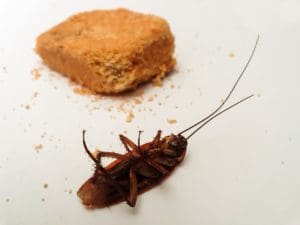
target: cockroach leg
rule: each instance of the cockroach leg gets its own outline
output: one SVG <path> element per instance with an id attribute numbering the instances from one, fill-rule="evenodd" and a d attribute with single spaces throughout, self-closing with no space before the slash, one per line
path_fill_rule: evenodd
<path id="1" fill-rule="evenodd" d="M 124 155 L 118 153 L 112 152 L 106 152 L 100 151 L 97 153 L 97 157 L 99 155 L 101 157 L 106 157 L 120 159 L 124 159 Z"/>
<path id="2" fill-rule="evenodd" d="M 128 202 L 129 206 L 134 207 L 136 203 L 138 193 L 137 180 L 135 168 L 135 166 L 132 166 L 130 169 L 129 180 L 130 178 L 130 191 L 129 198 Z"/>
<path id="3" fill-rule="evenodd" d="M 125 147 L 128 153 L 129 152 L 131 152 L 129 151 L 134 150 L 138 148 L 136 144 L 128 138 L 123 135 L 119 135 L 119 137 L 121 141 Z M 130 149 L 131 147 L 131 150 Z"/>
<path id="4" fill-rule="evenodd" d="M 136 149 L 140 150 L 140 141 L 141 133 L 144 131 L 139 130 L 138 135 L 138 148 Z"/>
<path id="5" fill-rule="evenodd" d="M 91 152 L 88 148 L 85 140 L 85 135 L 86 131 L 84 129 L 83 132 L 83 145 L 86 152 L 89 156 L 95 163 L 97 165 L 99 165 L 99 163 L 98 159 L 97 159 L 93 156 Z"/>
<path id="6" fill-rule="evenodd" d="M 169 171 L 162 166 L 157 163 L 154 161 L 150 159 L 145 159 L 144 161 L 150 166 L 154 168 L 161 173 L 164 174 L 164 175 L 169 173 Z"/>
<path id="7" fill-rule="evenodd" d="M 128 195 L 122 186 L 111 177 L 111 176 L 102 165 L 100 165 L 96 168 L 98 169 L 102 172 L 104 176 L 108 183 L 112 186 L 119 192 L 126 202 L 130 205 L 130 204 L 129 200 Z"/>
<path id="8" fill-rule="evenodd" d="M 162 151 L 161 149 L 162 153 L 168 156 L 173 157 L 177 157 L 177 153 L 173 150 L 169 149 L 162 149 Z"/>
<path id="9" fill-rule="evenodd" d="M 124 157 L 123 155 L 118 153 L 112 152 L 105 152 L 98 150 L 97 156 L 95 158 L 89 149 L 88 148 L 86 143 L 85 136 L 86 131 L 84 129 L 83 131 L 83 145 L 85 150 L 89 156 L 96 164 L 100 164 L 101 160 L 101 157 L 109 157 L 119 159 L 123 159 Z"/>
<path id="10" fill-rule="evenodd" d="M 95 180 L 96 179 L 98 175 L 97 176 L 97 171 L 101 171 L 104 176 L 107 180 L 120 194 L 126 201 L 130 206 L 128 195 L 122 186 L 116 182 L 101 164 L 101 157 L 107 156 L 108 157 L 120 158 L 121 156 L 123 159 L 123 155 L 117 153 L 111 152 L 102 152 L 100 150 L 95 159 L 91 152 L 88 148 L 85 139 L 85 135 L 86 131 L 84 129 L 83 132 L 83 142 L 84 148 L 87 153 L 91 159 L 95 162 L 96 166 L 96 171 L 94 175 Z"/>
<path id="11" fill-rule="evenodd" d="M 177 160 L 176 158 L 174 159 L 156 158 L 158 159 L 155 159 L 155 162 L 159 163 L 161 165 L 171 167 L 175 166 L 177 164 Z"/>
<path id="12" fill-rule="evenodd" d="M 157 148 L 158 147 L 161 136 L 162 131 L 160 130 L 158 130 L 158 131 L 152 142 L 152 146 L 153 148 Z"/>

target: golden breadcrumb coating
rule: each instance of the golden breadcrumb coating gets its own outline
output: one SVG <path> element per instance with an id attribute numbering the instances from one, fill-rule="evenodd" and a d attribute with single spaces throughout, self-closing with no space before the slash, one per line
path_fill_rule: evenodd
<path id="1" fill-rule="evenodd" d="M 99 10 L 80 13 L 69 18 L 65 21 L 42 34 L 37 38 L 36 51 L 48 66 L 62 74 L 98 93 L 117 93 L 136 88 L 138 84 L 151 80 L 159 80 L 172 70 L 175 64 L 175 60 L 172 56 L 175 48 L 174 39 L 167 22 L 162 18 L 152 15 L 146 15 L 134 12 L 124 9 L 117 9 L 113 10 Z"/>

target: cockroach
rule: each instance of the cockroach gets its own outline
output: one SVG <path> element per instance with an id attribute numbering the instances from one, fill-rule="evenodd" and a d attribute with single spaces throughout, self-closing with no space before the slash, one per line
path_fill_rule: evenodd
<path id="1" fill-rule="evenodd" d="M 246 70 L 253 56 L 257 46 L 259 38 L 258 36 L 250 56 L 247 62 L 235 83 L 225 99 L 216 110 L 198 122 L 177 134 L 172 134 L 161 138 L 161 130 L 159 130 L 153 140 L 147 143 L 141 145 L 140 141 L 141 131 L 139 131 L 137 145 L 128 138 L 122 135 L 118 135 L 127 152 L 122 154 L 111 152 L 98 151 L 94 156 L 88 148 L 85 139 L 85 129 L 83 132 L 83 145 L 86 152 L 95 164 L 95 169 L 94 173 L 80 188 L 77 193 L 83 204 L 88 207 L 95 208 L 101 208 L 110 206 L 120 202 L 126 201 L 129 206 L 135 207 L 138 195 L 145 192 L 165 180 L 183 160 L 185 156 L 189 139 L 197 132 L 211 121 L 226 111 L 245 101 L 254 95 L 250 95 L 222 110 L 221 109 L 225 104 L 235 89 Z M 116 159 L 105 167 L 102 166 L 101 157 L 108 157 Z M 182 135 L 188 131 L 191 131 L 194 127 L 196 129 L 187 136 Z"/>

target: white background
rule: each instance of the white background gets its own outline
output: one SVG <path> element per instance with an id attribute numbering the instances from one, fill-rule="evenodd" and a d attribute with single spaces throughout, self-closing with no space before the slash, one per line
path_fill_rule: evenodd
<path id="1" fill-rule="evenodd" d="M 0 209 L 0 225 L 89 224 L 173 224 L 234 225 L 300 225 L 300 118 L 299 90 L 300 78 L 300 1 L 288 0 L 218 1 L 214 0 L 156 1 L 114 1 L 28 0 L 24 1 L 0 0 Z M 34 51 L 35 39 L 39 34 L 76 12 L 94 9 L 113 8 L 120 6 L 147 13 L 157 14 L 167 19 L 176 38 L 176 57 L 178 61 L 176 71 L 166 79 L 162 88 L 147 85 L 141 88 L 144 92 L 142 104 L 136 105 L 132 103 L 134 97 L 104 97 L 100 100 L 75 94 L 67 79 L 47 69 Z M 217 107 L 230 89 L 246 61 L 254 44 L 257 34 L 262 36 L 257 51 L 244 77 L 230 101 L 234 102 L 252 93 L 255 97 L 220 117 L 203 129 L 190 140 L 186 159 L 170 178 L 158 187 L 140 196 L 134 209 L 128 207 L 125 203 L 101 210 L 86 210 L 76 195 L 77 188 L 93 173 L 93 165 L 83 150 L 81 140 L 81 129 L 88 129 L 87 140 L 90 147 L 125 152 L 118 139 L 118 134 L 126 131 L 129 137 L 136 141 L 138 129 L 144 130 L 142 142 L 150 140 L 158 129 L 162 129 L 164 133 L 177 132 L 203 117 Z M 135 117 L 131 123 L 126 123 L 126 113 L 116 110 L 125 99 L 129 100 Z M 43 68 L 40 79 L 34 80 L 30 72 L 34 68 Z M 38 154 L 34 146 L 41 143 L 43 147 Z M 167 122 L 167 118 L 176 119 L 177 123 L 172 125 Z M 158 96 L 151 102 L 146 100 L 154 94 Z M 39 96 L 31 98 L 36 91 Z M 47 182 L 48 188 L 42 187 Z"/>

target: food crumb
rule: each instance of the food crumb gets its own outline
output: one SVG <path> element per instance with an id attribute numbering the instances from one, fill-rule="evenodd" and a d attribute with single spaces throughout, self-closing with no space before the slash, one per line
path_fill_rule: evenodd
<path id="1" fill-rule="evenodd" d="M 134 115 L 132 111 L 130 110 L 127 116 L 126 121 L 127 122 L 129 123 L 130 121 L 131 123 L 134 117 Z"/>
<path id="2" fill-rule="evenodd" d="M 31 106 L 27 104 L 28 105 L 23 105 L 23 104 L 20 106 L 27 110 L 28 110 L 32 107 Z"/>
<path id="3" fill-rule="evenodd" d="M 40 199 L 43 201 L 41 202 L 45 202 L 45 198 Z"/>
<path id="4" fill-rule="evenodd" d="M 156 78 L 152 80 L 152 82 L 153 86 L 158 87 L 162 87 L 163 85 L 162 78 L 158 76 Z"/>
<path id="5" fill-rule="evenodd" d="M 70 194 L 72 194 L 72 189 L 69 189 L 68 192 Z"/>
<path id="6" fill-rule="evenodd" d="M 261 97 L 261 93 L 259 93 L 258 92 L 257 97 Z"/>
<path id="7" fill-rule="evenodd" d="M 32 96 L 32 99 L 36 98 L 39 94 L 38 92 L 34 92 Z"/>
<path id="8" fill-rule="evenodd" d="M 170 86 L 171 89 L 175 88 L 175 86 L 176 85 L 172 84 Z"/>
<path id="9" fill-rule="evenodd" d="M 74 89 L 73 87 L 73 92 L 80 95 L 90 95 L 95 93 L 89 89 L 88 89 L 84 87 L 75 87 Z"/>
<path id="10" fill-rule="evenodd" d="M 175 119 L 167 119 L 167 121 L 169 124 L 173 124 L 177 123 L 177 120 Z"/>
<path id="11" fill-rule="evenodd" d="M 48 188 L 48 184 L 46 183 L 42 186 L 46 189 Z"/>
<path id="12" fill-rule="evenodd" d="M 43 147 L 43 145 L 41 144 L 36 144 L 34 147 L 37 153 L 41 152 L 40 151 Z"/>
<path id="13" fill-rule="evenodd" d="M 142 90 L 137 90 L 136 92 L 135 90 L 134 96 L 137 97 L 142 97 L 144 95 L 144 91 Z"/>
<path id="14" fill-rule="evenodd" d="M 142 100 L 138 98 L 135 98 L 134 101 L 135 104 L 141 104 L 142 102 Z"/>
<path id="15" fill-rule="evenodd" d="M 11 201 L 9 200 L 11 199 L 7 198 L 5 200 L 7 203 Z"/>
<path id="16" fill-rule="evenodd" d="M 46 137 L 45 136 L 48 134 L 45 132 L 43 132 L 41 136 L 42 139 Z"/>
<path id="17" fill-rule="evenodd" d="M 151 95 L 148 99 L 149 102 L 152 102 L 154 99 Z"/>
<path id="18" fill-rule="evenodd" d="M 2 70 L 5 72 L 7 72 L 7 68 L 4 66 L 3 65 Z"/>
<path id="19" fill-rule="evenodd" d="M 235 56 L 235 55 L 232 51 L 231 54 L 230 52 L 228 56 L 231 58 L 234 58 Z"/>
<path id="20" fill-rule="evenodd" d="M 31 70 L 31 75 L 32 75 L 34 80 L 38 80 L 39 79 L 41 75 L 40 74 L 40 70 L 37 68 L 35 68 Z"/>

